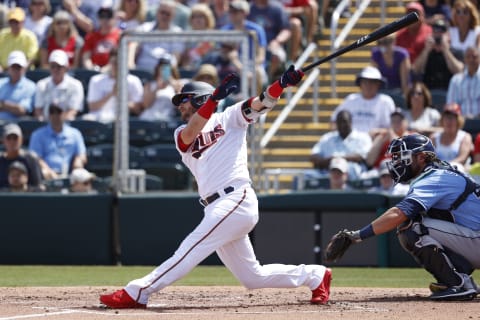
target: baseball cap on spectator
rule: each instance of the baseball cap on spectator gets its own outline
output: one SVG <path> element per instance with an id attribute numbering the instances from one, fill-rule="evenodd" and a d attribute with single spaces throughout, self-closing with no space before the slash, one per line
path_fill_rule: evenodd
<path id="1" fill-rule="evenodd" d="M 340 171 L 343 173 L 347 173 L 348 171 L 348 165 L 347 161 L 343 158 L 339 157 L 335 157 L 330 160 L 329 170 L 333 170 L 335 169 Z"/>
<path id="2" fill-rule="evenodd" d="M 18 7 L 14 7 L 16 8 L 12 8 L 8 11 L 7 18 L 8 21 L 13 20 L 20 22 L 23 22 L 25 19 L 25 12 L 22 8 Z"/>
<path id="3" fill-rule="evenodd" d="M 389 160 L 391 159 L 384 159 L 386 160 L 382 160 L 379 166 L 378 173 L 379 171 L 379 176 L 381 177 L 385 175 L 391 176 L 389 170 L 387 166 L 387 162 L 391 161 Z"/>
<path id="4" fill-rule="evenodd" d="M 55 21 L 71 21 L 72 19 L 70 15 L 67 11 L 63 10 L 59 10 L 54 14 L 53 19 Z"/>
<path id="5" fill-rule="evenodd" d="M 379 81 L 382 85 L 384 85 L 386 81 L 383 77 L 379 70 L 375 67 L 371 66 L 366 66 L 357 76 L 356 81 L 356 85 L 359 86 L 361 78 L 362 79 L 366 79 L 375 80 Z"/>
<path id="6" fill-rule="evenodd" d="M 98 19 L 99 18 L 104 18 L 109 19 L 113 18 L 114 13 L 112 8 L 108 7 L 101 7 L 97 12 Z"/>
<path id="7" fill-rule="evenodd" d="M 395 108 L 393 112 L 392 112 L 390 116 L 392 117 L 395 116 L 399 116 L 403 118 L 403 119 L 405 118 L 405 114 L 402 108 L 396 107 L 398 108 Z"/>
<path id="8" fill-rule="evenodd" d="M 211 64 L 202 64 L 197 72 L 194 77 L 193 80 L 198 81 L 205 81 L 205 78 L 211 78 L 211 82 L 217 83 L 218 81 L 218 74 L 217 70 L 215 66 Z"/>
<path id="9" fill-rule="evenodd" d="M 460 106 L 456 103 L 450 103 L 445 105 L 442 113 L 448 113 L 453 114 L 459 116 L 462 114 Z"/>
<path id="10" fill-rule="evenodd" d="M 248 15 L 250 11 L 250 6 L 248 2 L 244 0 L 233 0 L 229 5 L 230 9 L 232 9 L 238 11 L 242 11 L 246 14 Z"/>
<path id="11" fill-rule="evenodd" d="M 18 136 L 19 137 L 23 137 L 21 127 L 14 123 L 10 123 L 10 124 L 5 125 L 3 129 L 3 137 L 6 137 L 13 134 Z"/>
<path id="12" fill-rule="evenodd" d="M 15 161 L 11 163 L 8 168 L 8 171 L 14 170 L 18 170 L 26 174 L 28 174 L 28 170 L 27 168 L 22 162 L 18 161 Z"/>
<path id="13" fill-rule="evenodd" d="M 48 61 L 50 63 L 55 63 L 63 67 L 67 67 L 69 66 L 69 62 L 67 53 L 65 51 L 58 49 L 54 50 L 53 50 L 50 55 Z"/>
<path id="14" fill-rule="evenodd" d="M 432 29 L 435 31 L 442 32 L 446 32 L 448 29 L 448 22 L 447 22 L 443 19 L 440 18 L 435 20 L 434 21 L 432 24 Z"/>
<path id="15" fill-rule="evenodd" d="M 75 168 L 71 173 L 69 178 L 70 182 L 70 184 L 79 183 L 83 183 L 90 182 L 96 178 L 95 174 L 83 168 Z"/>
<path id="16" fill-rule="evenodd" d="M 424 9 L 422 5 L 418 2 L 411 2 L 406 5 L 406 11 L 409 12 L 415 11 L 421 14 L 424 14 Z"/>
<path id="17" fill-rule="evenodd" d="M 7 66 L 9 67 L 13 65 L 18 65 L 22 67 L 23 68 L 25 68 L 28 64 L 25 54 L 22 51 L 16 50 L 13 51 L 9 53 L 7 61 Z"/>

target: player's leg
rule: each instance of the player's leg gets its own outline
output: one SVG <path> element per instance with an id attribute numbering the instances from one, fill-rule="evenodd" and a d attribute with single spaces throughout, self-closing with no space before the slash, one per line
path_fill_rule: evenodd
<path id="1" fill-rule="evenodd" d="M 449 255 L 446 249 L 441 243 L 431 236 L 430 230 L 423 224 L 418 222 L 414 222 L 407 228 L 402 228 L 398 235 L 399 240 L 403 248 L 413 256 L 417 262 L 433 275 L 438 282 L 444 285 L 446 289 L 433 293 L 430 298 L 434 300 L 467 300 L 473 298 L 476 294 L 473 282 L 469 275 L 473 270 L 466 259 L 461 260 L 455 255 Z"/>
<path id="2" fill-rule="evenodd" d="M 205 215 L 201 222 L 182 242 L 172 257 L 167 260 L 147 275 L 142 278 L 131 281 L 124 289 L 127 294 L 136 303 L 145 306 L 151 294 L 160 290 L 183 277 L 202 261 L 217 249 L 233 239 L 240 237 L 250 231 L 256 223 L 257 217 L 250 215 L 237 215 L 236 207 L 241 207 L 244 200 L 245 189 L 239 189 L 228 195 L 228 197 L 223 197 L 205 208 Z M 101 297 L 101 302 L 111 307 L 120 307 L 113 302 L 111 304 L 112 295 L 108 295 L 108 297 Z"/>

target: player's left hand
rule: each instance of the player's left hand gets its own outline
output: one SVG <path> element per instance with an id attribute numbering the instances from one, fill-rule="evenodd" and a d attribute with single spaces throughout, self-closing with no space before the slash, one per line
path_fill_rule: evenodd
<path id="1" fill-rule="evenodd" d="M 279 80 L 280 85 L 283 89 L 289 86 L 293 86 L 298 84 L 302 79 L 304 75 L 304 72 L 299 69 L 297 71 L 294 66 L 295 65 L 290 65 L 288 69 L 283 73 Z"/>
<path id="2" fill-rule="evenodd" d="M 212 94 L 211 99 L 215 101 L 218 101 L 223 99 L 235 91 L 236 91 L 240 84 L 240 77 L 235 73 L 230 73 L 230 74 L 226 76 L 220 85 L 216 88 Z"/>

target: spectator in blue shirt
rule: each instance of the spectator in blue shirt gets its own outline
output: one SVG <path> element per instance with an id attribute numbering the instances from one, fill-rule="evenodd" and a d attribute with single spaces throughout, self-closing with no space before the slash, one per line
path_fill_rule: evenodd
<path id="1" fill-rule="evenodd" d="M 0 120 L 16 120 L 20 117 L 28 115 L 32 112 L 33 98 L 35 94 L 35 83 L 24 76 L 26 68 L 28 64 L 25 54 L 21 51 L 13 51 L 9 54 L 7 63 L 8 67 L 8 77 L 0 79 Z"/>
<path id="2" fill-rule="evenodd" d="M 66 178 L 71 171 L 75 168 L 83 168 L 87 161 L 85 143 L 81 132 L 77 129 L 65 124 L 65 110 L 61 107 L 53 104 L 49 106 L 49 124 L 35 130 L 32 134 L 29 145 L 29 149 L 37 153 L 39 157 L 43 175 L 45 179 Z"/>

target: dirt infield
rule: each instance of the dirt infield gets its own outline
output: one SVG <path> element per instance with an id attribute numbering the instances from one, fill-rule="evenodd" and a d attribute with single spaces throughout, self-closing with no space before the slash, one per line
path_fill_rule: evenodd
<path id="1" fill-rule="evenodd" d="M 426 298 L 429 293 L 427 289 L 344 288 L 332 288 L 331 301 L 327 306 L 309 305 L 310 292 L 306 288 L 292 289 L 273 289 L 247 290 L 241 287 L 210 287 L 172 286 L 152 296 L 147 310 L 112 310 L 101 307 L 98 301 L 98 295 L 117 289 L 110 287 L 70 287 L 0 288 L 0 320 L 11 319 L 50 319 L 54 320 L 65 319 L 73 320 L 112 319 L 179 319 L 198 320 L 261 319 L 283 320 L 324 319 L 335 320 L 354 319 L 371 320 L 410 319 L 434 320 L 449 319 L 480 319 L 480 298 L 467 302 L 431 302 Z"/>

